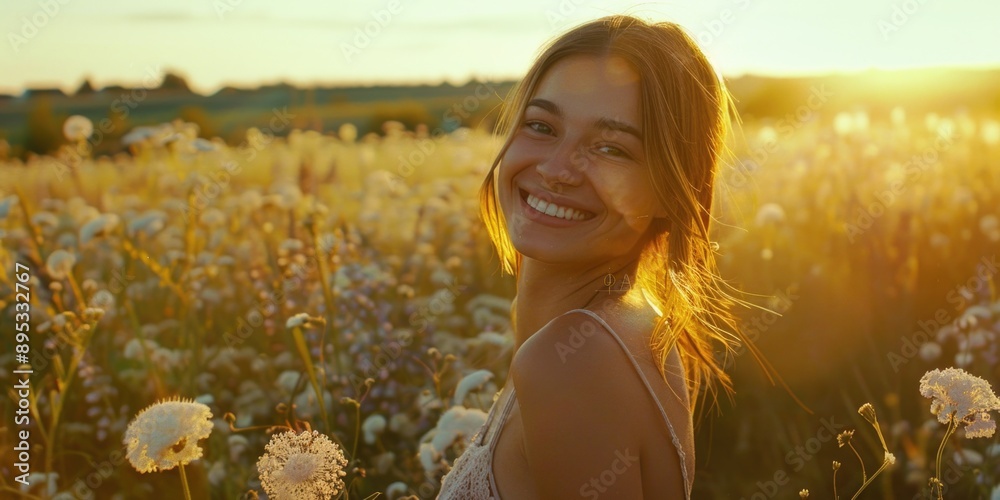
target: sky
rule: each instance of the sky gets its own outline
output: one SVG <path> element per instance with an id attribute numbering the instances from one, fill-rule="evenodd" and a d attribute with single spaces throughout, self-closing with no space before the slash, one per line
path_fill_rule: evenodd
<path id="1" fill-rule="evenodd" d="M 114 84 L 154 86 L 165 70 L 183 75 L 197 92 L 210 93 L 224 86 L 251 87 L 282 82 L 305 85 L 466 82 L 471 78 L 504 80 L 520 78 L 545 42 L 575 25 L 607 14 L 628 13 L 649 19 L 677 22 L 689 31 L 721 73 L 731 77 L 747 73 L 783 76 L 919 67 L 1000 67 L 1000 1 L 991 0 L 680 0 L 654 2 L 567 0 L 504 0 L 499 2 L 427 0 L 338 1 L 326 0 L 3 0 L 0 4 L 0 93 L 17 94 L 27 87 L 59 87 L 71 92 L 87 77 L 97 87 Z"/>

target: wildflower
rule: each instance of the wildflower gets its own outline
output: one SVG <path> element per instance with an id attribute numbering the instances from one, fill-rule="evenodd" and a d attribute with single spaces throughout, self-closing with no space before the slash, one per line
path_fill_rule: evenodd
<path id="1" fill-rule="evenodd" d="M 765 226 L 771 224 L 776 224 L 784 221 L 786 217 L 784 209 L 779 205 L 775 203 L 766 203 L 759 208 L 754 220 L 758 226 Z"/>
<path id="2" fill-rule="evenodd" d="M 809 493 L 808 489 L 801 489 L 799 493 L 800 498 L 807 498 L 809 497 Z"/>
<path id="3" fill-rule="evenodd" d="M 95 237 L 105 235 L 109 233 L 119 224 L 119 217 L 114 214 L 102 214 L 83 225 L 79 232 L 79 238 L 80 244 L 85 244 Z"/>
<path id="4" fill-rule="evenodd" d="M 877 420 L 874 408 L 870 403 L 866 403 L 860 407 L 858 411 L 869 423 L 875 425 Z"/>
<path id="5" fill-rule="evenodd" d="M 832 464 L 832 469 L 835 471 L 839 470 L 840 466 L 841 468 L 841 463 L 837 461 L 833 461 Z"/>
<path id="6" fill-rule="evenodd" d="M 341 140 L 346 143 L 352 143 L 356 140 L 358 133 L 357 127 L 351 123 L 343 123 L 338 130 L 338 134 Z"/>
<path id="7" fill-rule="evenodd" d="M 10 195 L 1 199 L 0 200 L 0 220 L 5 219 L 11 212 L 13 207 L 19 203 L 19 198 L 15 195 Z"/>
<path id="8" fill-rule="evenodd" d="M 987 381 L 956 368 L 949 368 L 942 371 L 937 369 L 928 372 L 920 379 L 920 394 L 932 400 L 930 409 L 940 423 L 950 423 L 953 418 L 956 424 L 961 423 L 966 425 L 966 438 L 991 437 L 994 433 L 996 426 L 995 422 L 991 420 L 988 412 L 1000 409 L 1000 402 Z"/>
<path id="9" fill-rule="evenodd" d="M 889 463 L 887 464 L 892 465 L 894 464 L 896 460 L 894 454 L 891 453 L 887 451 L 885 453 L 884 462 Z"/>
<path id="10" fill-rule="evenodd" d="M 201 457 L 202 451 L 197 442 L 208 437 L 213 427 L 210 409 L 203 404 L 187 400 L 162 400 L 144 409 L 132 420 L 127 429 L 123 441 L 127 449 L 127 458 L 134 468 L 141 473 L 172 469 L 178 465 L 183 465 Z"/>
<path id="11" fill-rule="evenodd" d="M 460 439 L 465 439 L 474 435 L 485 422 L 487 414 L 481 410 L 465 408 L 460 406 L 454 406 L 443 414 L 437 424 L 437 432 L 434 436 L 431 443 L 437 451 L 441 452 Z"/>
<path id="12" fill-rule="evenodd" d="M 983 456 L 979 453 L 970 449 L 962 449 L 954 452 L 953 460 L 956 465 L 961 466 L 979 466 L 983 464 Z"/>
<path id="13" fill-rule="evenodd" d="M 936 360 L 940 356 L 942 351 L 941 346 L 937 343 L 933 341 L 926 341 L 920 348 L 919 352 L 922 359 L 929 362 Z"/>
<path id="14" fill-rule="evenodd" d="M 65 250 L 59 249 L 50 254 L 46 262 L 46 267 L 49 274 L 53 279 L 58 280 L 64 279 L 71 271 L 76 262 L 75 255 Z"/>
<path id="15" fill-rule="evenodd" d="M 257 464 L 262 486 L 268 495 L 276 499 L 328 498 L 339 493 L 345 487 L 341 477 L 346 475 L 347 460 L 338 445 L 326 436 L 314 430 L 300 433 L 289 431 L 272 436 Z"/>
<path id="16" fill-rule="evenodd" d="M 407 494 L 409 488 L 404 482 L 400 481 L 395 482 L 390 484 L 386 489 L 385 494 L 390 500 L 399 498 Z"/>
<path id="17" fill-rule="evenodd" d="M 462 405 L 468 393 L 473 390 L 481 388 L 494 377 L 493 373 L 488 370 L 482 369 L 474 372 L 464 377 L 457 386 L 454 398 L 453 405 Z"/>
<path id="18" fill-rule="evenodd" d="M 846 445 L 849 445 L 854 433 L 854 429 L 850 430 L 847 430 L 840 433 L 837 436 L 838 447 L 842 447 Z"/>
<path id="19" fill-rule="evenodd" d="M 367 418 L 362 425 L 362 430 L 365 442 L 369 444 L 374 444 L 378 435 L 382 434 L 385 430 L 387 423 L 386 419 L 382 415 L 374 414 Z"/>
<path id="20" fill-rule="evenodd" d="M 81 115 L 73 115 L 66 119 L 63 126 L 63 133 L 67 140 L 74 142 L 85 140 L 93 134 L 94 127 L 92 121 Z"/>
<path id="21" fill-rule="evenodd" d="M 320 324 L 325 324 L 325 319 L 321 317 L 312 317 L 305 313 L 299 313 L 289 318 L 286 322 L 286 328 L 290 329 L 298 327 L 307 328 Z"/>

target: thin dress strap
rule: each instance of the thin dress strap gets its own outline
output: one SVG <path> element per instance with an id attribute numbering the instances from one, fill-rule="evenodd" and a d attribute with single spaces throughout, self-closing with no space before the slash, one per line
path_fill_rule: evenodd
<path id="1" fill-rule="evenodd" d="M 665 410 L 653 390 L 651 385 L 635 359 L 625 344 L 617 334 L 605 320 L 592 311 L 585 309 L 575 309 L 569 312 L 578 311 L 587 314 L 599 322 L 609 331 L 619 344 L 626 354 L 654 401 L 668 427 L 672 441 L 679 455 L 681 470 L 685 486 L 685 490 L 686 498 L 690 498 L 691 492 L 691 484 L 688 475 L 685 452 L 670 420 Z"/>

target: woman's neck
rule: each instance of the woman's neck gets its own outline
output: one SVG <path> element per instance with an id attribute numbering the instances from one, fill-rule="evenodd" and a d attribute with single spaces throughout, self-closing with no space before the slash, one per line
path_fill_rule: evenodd
<path id="1" fill-rule="evenodd" d="M 515 320 L 513 325 L 514 333 L 514 353 L 529 338 L 554 318 L 570 310 L 587 307 L 610 297 L 621 297 L 636 286 L 636 259 L 607 263 L 601 267 L 582 268 L 578 266 L 554 265 L 523 257 L 517 284 L 517 294 L 514 300 Z"/>

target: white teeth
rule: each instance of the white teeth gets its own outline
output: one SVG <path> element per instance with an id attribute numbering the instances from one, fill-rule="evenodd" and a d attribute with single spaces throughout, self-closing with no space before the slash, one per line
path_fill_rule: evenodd
<path id="1" fill-rule="evenodd" d="M 528 193 L 527 200 L 528 205 L 538 211 L 550 216 L 571 220 L 581 220 L 585 218 L 584 214 L 576 209 L 559 206 L 553 203 L 549 203 L 540 199 Z"/>

